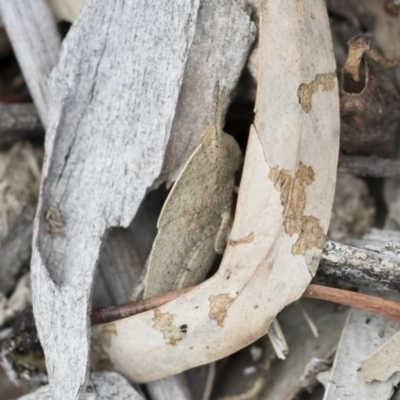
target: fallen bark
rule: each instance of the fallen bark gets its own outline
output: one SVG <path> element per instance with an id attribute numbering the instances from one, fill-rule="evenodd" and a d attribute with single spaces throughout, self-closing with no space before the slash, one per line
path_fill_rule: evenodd
<path id="1" fill-rule="evenodd" d="M 399 244 L 395 242 L 391 242 L 384 245 L 377 245 L 366 248 L 358 248 L 331 241 L 327 241 L 320 263 L 318 270 L 318 277 L 334 277 L 347 282 L 352 283 L 357 286 L 368 285 L 375 287 L 381 286 L 397 289 L 400 284 L 400 267 Z"/>
<path id="2" fill-rule="evenodd" d="M 49 75 L 58 60 L 61 43 L 61 38 L 54 17 L 48 4 L 45 0 L 0 0 L 0 11 L 2 20 L 7 33 L 30 91 L 44 127 L 48 126 L 47 122 L 49 101 L 47 88 Z"/>

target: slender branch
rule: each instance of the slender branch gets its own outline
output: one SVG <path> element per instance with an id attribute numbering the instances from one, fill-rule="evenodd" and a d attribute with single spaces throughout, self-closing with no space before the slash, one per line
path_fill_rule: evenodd
<path id="1" fill-rule="evenodd" d="M 196 287 L 189 287 L 182 289 L 165 293 L 153 297 L 137 301 L 125 303 L 120 305 L 108 307 L 106 308 L 93 310 L 91 316 L 91 321 L 93 325 L 105 323 L 124 318 L 157 308 L 185 294 Z"/>
<path id="2" fill-rule="evenodd" d="M 341 154 L 339 157 L 338 172 L 347 172 L 362 176 L 366 176 L 379 178 L 400 177 L 400 161 L 398 160 L 387 159 L 370 156 L 350 156 Z"/>
<path id="3" fill-rule="evenodd" d="M 388 243 L 379 246 L 375 245 L 373 249 L 365 249 L 353 247 L 327 240 L 321 259 L 318 271 L 318 276 L 333 276 L 350 282 L 385 286 L 397 288 L 400 283 L 400 266 L 399 251 L 396 243 Z M 361 308 L 383 314 L 396 319 L 400 318 L 400 304 L 379 298 L 358 293 L 322 286 L 310 285 L 303 296 L 322 299 L 342 304 Z M 104 323 L 127 317 L 159 307 L 183 295 L 195 287 L 190 287 L 183 289 L 169 292 L 150 298 L 103 309 L 94 310 L 92 314 L 92 324 Z M 313 288 L 312 296 L 309 288 Z M 390 311 L 395 309 L 395 315 Z"/>
<path id="4" fill-rule="evenodd" d="M 347 306 L 354 307 L 369 311 L 400 321 L 400 303 L 378 297 L 350 291 L 328 287 L 317 285 L 309 285 L 303 295 L 303 297 L 316 299 L 333 302 Z"/>
<path id="5" fill-rule="evenodd" d="M 302 297 L 327 301 L 371 311 L 384 316 L 395 319 L 400 321 L 400 303 L 378 297 L 350 291 L 312 284 L 308 286 Z M 124 318 L 159 307 L 181 296 L 194 289 L 196 287 L 190 287 L 183 289 L 169 292 L 150 298 L 133 302 L 127 303 L 117 306 L 94 310 L 91 315 L 92 325 L 105 323 Z"/>

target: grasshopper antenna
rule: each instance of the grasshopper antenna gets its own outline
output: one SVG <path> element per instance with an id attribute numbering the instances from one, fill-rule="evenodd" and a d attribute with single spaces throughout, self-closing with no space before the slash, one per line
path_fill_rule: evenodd
<path id="1" fill-rule="evenodd" d="M 219 92 L 219 96 L 216 109 L 216 117 L 215 124 L 217 129 L 217 133 L 218 137 L 221 137 L 221 134 L 223 130 L 223 113 L 224 105 L 226 97 L 226 91 L 227 93 L 226 87 L 223 87 L 220 93 Z"/>
<path id="2" fill-rule="evenodd" d="M 212 103 L 210 115 L 210 125 L 212 125 L 216 124 L 218 104 L 219 102 L 219 82 L 218 80 L 215 84 L 213 91 Z"/>

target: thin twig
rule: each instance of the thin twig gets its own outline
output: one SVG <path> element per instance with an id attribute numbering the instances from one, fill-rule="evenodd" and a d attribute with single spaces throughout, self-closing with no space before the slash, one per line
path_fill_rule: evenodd
<path id="1" fill-rule="evenodd" d="M 303 297 L 316 299 L 333 302 L 347 306 L 354 307 L 369 311 L 400 321 L 400 303 L 378 297 L 350 291 L 328 287 L 317 285 L 309 285 L 303 295 Z"/>
<path id="2" fill-rule="evenodd" d="M 303 295 L 303 297 L 327 301 L 371 311 L 384 316 L 395 319 L 400 321 L 400 303 L 378 297 L 350 291 L 323 286 L 317 285 L 309 285 Z M 146 299 L 106 308 L 94 310 L 91 316 L 92 325 L 105 323 L 124 318 L 157 308 L 185 294 L 196 287 L 186 288 L 169 292 Z"/>
<path id="3" fill-rule="evenodd" d="M 91 321 L 93 325 L 105 323 L 124 318 L 157 308 L 185 294 L 196 287 L 189 287 L 174 291 L 168 292 L 149 298 L 137 301 L 125 303 L 120 305 L 108 307 L 106 308 L 93 310 L 91 316 Z"/>
<path id="4" fill-rule="evenodd" d="M 339 158 L 338 171 L 352 173 L 359 176 L 366 176 L 380 178 L 400 177 L 400 161 L 396 160 L 373 157 L 374 156 L 350 156 L 341 154 Z"/>

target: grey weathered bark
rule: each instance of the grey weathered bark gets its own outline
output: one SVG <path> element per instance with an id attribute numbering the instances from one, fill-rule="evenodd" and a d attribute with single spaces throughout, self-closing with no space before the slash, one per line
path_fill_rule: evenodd
<path id="1" fill-rule="evenodd" d="M 327 240 L 318 270 L 318 276 L 334 277 L 354 284 L 358 286 L 363 285 L 375 287 L 383 286 L 398 289 L 400 282 L 400 248 L 398 243 L 394 242 L 383 245 L 375 245 L 365 249 L 353 247 Z"/>
<path id="2" fill-rule="evenodd" d="M 172 126 L 171 137 L 168 144 L 164 162 L 162 178 L 171 183 L 176 179 L 181 169 L 197 145 L 197 141 L 204 128 L 208 125 L 209 114 L 200 105 L 209 104 L 213 88 L 210 83 L 219 80 L 221 85 L 225 85 L 229 88 L 235 87 L 254 39 L 255 30 L 251 26 L 250 18 L 243 10 L 243 6 L 240 1 L 222 0 L 217 2 L 210 0 L 203 0 L 200 7 L 196 32 L 185 72 L 183 84 L 175 117 Z M 200 71 L 207 71 L 205 79 L 198 76 Z M 232 51 L 233 42 L 237 46 L 238 52 Z M 190 113 L 191 118 L 184 118 Z M 229 102 L 225 104 L 226 108 Z"/>
<path id="3" fill-rule="evenodd" d="M 116 399 L 121 400 L 143 400 L 143 398 L 130 384 L 127 380 L 120 375 L 114 372 L 98 372 L 91 374 L 88 388 L 85 394 L 83 395 L 82 400 L 91 400 L 95 398 L 97 400 L 112 400 Z M 20 397 L 19 400 L 54 400 L 50 387 L 46 385 L 27 395 Z"/>
<path id="4" fill-rule="evenodd" d="M 29 89 L 39 113 L 43 126 L 47 127 L 47 112 L 48 108 L 47 87 L 48 75 L 57 62 L 60 50 L 61 40 L 54 17 L 49 7 L 48 3 L 44 0 L 0 0 L 0 9 L 1 17 Z"/>
<path id="5" fill-rule="evenodd" d="M 97 307 L 119 304 L 129 301 L 129 299 L 132 289 L 139 279 L 142 271 L 142 264 L 139 259 L 136 249 L 134 236 L 131 230 L 122 228 L 117 228 L 110 231 L 105 242 L 101 252 L 98 268 L 98 282 L 103 285 L 103 293 L 96 292 L 96 286 L 94 289 L 94 294 L 93 303 L 97 302 Z M 109 301 L 102 298 L 106 294 Z M 105 302 L 109 303 L 104 305 Z"/>
<path id="6" fill-rule="evenodd" d="M 44 348 L 50 379 L 55 397 L 66 399 L 79 397 L 84 391 L 88 369 L 89 337 L 88 314 L 94 269 L 97 263 L 102 239 L 106 230 L 114 226 L 128 226 L 146 192 L 160 173 L 182 86 L 185 82 L 192 44 L 199 27 L 207 22 L 200 19 L 199 0 L 160 3 L 152 5 L 147 2 L 98 1 L 90 1 L 70 31 L 64 43 L 59 65 L 53 76 L 46 147 L 47 156 L 43 171 L 42 188 L 34 230 L 32 272 L 34 310 L 40 338 Z M 238 30 L 244 34 L 234 40 L 227 39 L 228 47 L 221 47 L 215 52 L 229 58 L 230 53 L 242 59 L 242 65 L 237 64 L 233 70 L 222 69 L 219 59 L 193 66 L 197 71 L 196 79 L 207 82 L 210 93 L 216 79 L 220 79 L 230 92 L 236 83 L 253 38 L 252 24 L 247 14 L 242 11 L 244 29 Z M 182 117 L 191 121 L 191 111 L 198 108 L 207 115 L 208 104 L 199 104 L 186 97 L 192 108 Z M 240 3 L 219 3 L 228 16 Z M 182 137 L 191 132 L 181 132 Z"/>

